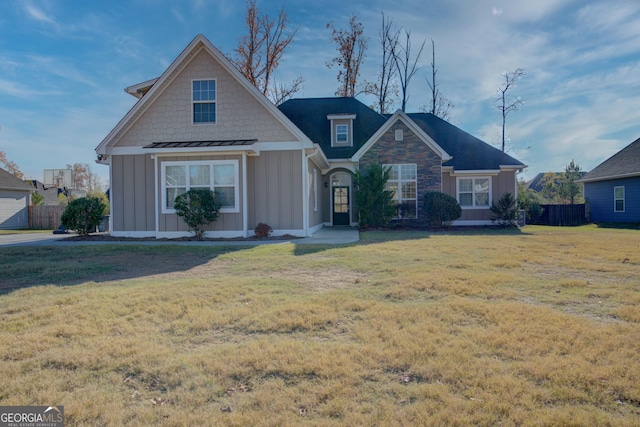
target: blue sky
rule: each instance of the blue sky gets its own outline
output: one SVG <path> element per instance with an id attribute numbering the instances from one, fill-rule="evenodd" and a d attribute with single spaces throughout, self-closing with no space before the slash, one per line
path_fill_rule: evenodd
<path id="1" fill-rule="evenodd" d="M 420 62 L 423 67 L 412 80 L 407 111 L 416 111 L 430 99 L 426 78 L 430 70 L 431 55 L 430 38 L 436 42 L 437 81 L 443 94 L 454 103 L 452 123 L 490 143 L 499 143 L 501 119 L 493 101 L 505 71 L 523 67 L 527 74 L 510 93 L 526 100 L 525 106 L 508 117 L 509 153 L 530 166 L 523 175 L 526 179 L 541 171 L 561 170 L 573 159 L 587 171 L 640 136 L 640 2 L 633 0 L 401 0 L 392 2 L 375 0 L 271 1 L 257 0 L 259 9 L 274 14 L 282 4 L 298 32 L 279 69 L 278 78 L 287 82 L 300 74 L 306 81 L 299 97 L 334 96 L 337 70 L 324 65 L 336 54 L 326 23 L 332 20 L 337 27 L 345 27 L 350 16 L 355 13 L 364 25 L 369 47 L 360 79 L 374 80 L 379 63 L 378 34 L 381 10 L 398 25 L 410 30 L 414 47 L 428 39 Z M 42 180 L 43 169 L 62 168 L 68 163 L 89 163 L 106 185 L 107 167 L 95 164 L 95 147 L 137 101 L 122 90 L 126 87 L 159 76 L 199 32 L 203 34 L 224 53 L 230 54 L 244 32 L 245 3 L 240 0 L 121 0 L 97 1 L 63 0 L 3 0 L 0 4 L 0 146 L 28 177 Z"/>

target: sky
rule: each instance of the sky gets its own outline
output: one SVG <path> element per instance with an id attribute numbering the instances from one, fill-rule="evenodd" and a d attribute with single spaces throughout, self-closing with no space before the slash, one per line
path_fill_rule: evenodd
<path id="1" fill-rule="evenodd" d="M 400 0 L 393 1 L 365 0 L 288 0 L 274 1 L 256 0 L 259 11 L 274 16 L 282 6 L 288 15 L 290 28 L 298 30 L 277 71 L 278 81 L 288 82 L 301 75 L 305 82 L 297 97 L 332 97 L 338 87 L 337 70 L 326 65 L 337 54 L 327 22 L 344 29 L 351 15 L 357 16 L 369 41 L 359 81 L 374 81 L 381 59 L 378 37 L 382 12 L 398 27 L 411 31 L 413 52 L 426 40 L 419 63 L 421 67 L 410 83 L 407 112 L 416 112 L 431 99 L 426 78 L 431 74 L 431 39 L 435 45 L 436 82 L 443 95 L 453 103 L 451 123 L 491 144 L 500 144 L 501 114 L 494 101 L 504 73 L 522 67 L 526 74 L 507 95 L 525 100 L 524 106 L 507 117 L 507 152 L 529 166 L 520 176 L 527 180 L 541 172 L 562 171 L 572 159 L 586 172 L 640 137 L 640 2 L 636 0 Z M 68 163 L 89 163 L 104 185 L 108 185 L 108 166 L 95 164 L 95 148 L 134 104 L 137 99 L 123 92 L 124 88 L 159 76 L 199 32 L 223 52 L 230 56 L 245 31 L 244 17 L 247 4 L 241 0 L 0 0 L 0 147 L 28 178 L 43 180 L 43 169 L 65 168 Z M 374 99 L 359 95 L 361 102 L 371 105 Z"/>

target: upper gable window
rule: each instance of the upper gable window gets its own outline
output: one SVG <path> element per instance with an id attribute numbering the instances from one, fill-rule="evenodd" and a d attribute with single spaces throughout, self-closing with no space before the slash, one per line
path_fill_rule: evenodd
<path id="1" fill-rule="evenodd" d="M 354 114 L 332 114 L 327 116 L 327 119 L 331 121 L 331 143 L 332 147 L 348 147 L 353 146 L 353 121 L 357 115 Z"/>
<path id="2" fill-rule="evenodd" d="M 193 119 L 193 123 L 216 123 L 216 80 L 212 79 L 213 80 L 194 80 L 192 84 Z"/>

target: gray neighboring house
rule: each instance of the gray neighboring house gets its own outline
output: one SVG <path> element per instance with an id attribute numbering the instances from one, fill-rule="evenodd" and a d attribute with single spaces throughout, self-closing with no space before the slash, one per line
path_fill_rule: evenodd
<path id="1" fill-rule="evenodd" d="M 30 195 L 33 189 L 32 186 L 4 170 L 0 168 L 0 229 L 19 229 L 28 228 L 29 223 L 28 212 L 28 207 L 30 203 Z"/>
<path id="2" fill-rule="evenodd" d="M 64 191 L 56 187 L 46 187 L 42 182 L 35 180 L 31 180 L 32 184 L 37 192 L 44 198 L 44 205 L 53 205 L 55 206 L 60 205 L 60 201 L 58 195 Z"/>
<path id="3" fill-rule="evenodd" d="M 580 181 L 584 186 L 584 195 L 589 204 L 590 220 L 596 222 L 640 223 L 640 137 L 633 142 L 586 174 Z"/>
<path id="4" fill-rule="evenodd" d="M 517 193 L 516 176 L 526 165 L 443 120 L 429 114 L 409 114 L 399 111 L 391 115 L 381 115 L 354 98 L 313 98 L 290 100 L 277 107 L 259 91 L 203 35 L 198 35 L 161 76 L 126 88 L 138 101 L 96 148 L 99 163 L 110 165 L 111 234 L 116 236 L 170 238 L 189 236 L 188 228 L 174 210 L 174 197 L 193 188 L 208 188 L 217 193 L 222 205 L 219 218 L 206 229 L 206 237 L 249 237 L 259 222 L 270 224 L 274 235 L 307 236 L 325 226 L 353 226 L 359 223 L 353 199 L 355 173 L 373 163 L 392 168 L 388 188 L 394 191 L 394 201 L 411 214 L 401 218 L 417 222 L 424 221 L 422 198 L 426 191 L 440 191 L 456 198 L 464 211 L 458 225 L 491 225 L 490 206 L 506 192 Z"/>

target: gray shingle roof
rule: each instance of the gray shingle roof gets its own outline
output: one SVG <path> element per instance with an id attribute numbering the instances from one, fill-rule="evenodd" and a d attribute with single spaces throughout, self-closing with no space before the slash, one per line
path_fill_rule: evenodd
<path id="1" fill-rule="evenodd" d="M 0 168 L 0 188 L 5 189 L 20 190 L 24 190 L 28 191 L 33 190 L 32 186 L 11 174 L 3 169 Z"/>
<path id="2" fill-rule="evenodd" d="M 596 167 L 584 176 L 581 181 L 585 182 L 636 176 L 640 175 L 640 138 L 639 138 Z"/>
<path id="3" fill-rule="evenodd" d="M 354 98 L 309 98 L 305 99 L 292 99 L 280 105 L 279 109 L 301 130 L 314 142 L 320 145 L 328 159 L 339 159 L 350 158 L 383 125 L 391 115 L 381 115 Z M 444 164 L 458 170 L 496 170 L 505 165 L 525 167 L 524 164 L 494 147 L 451 124 L 431 114 L 425 113 L 413 113 L 407 115 L 453 158 Z M 355 114 L 353 147 L 343 148 L 331 147 L 331 134 L 330 121 L 326 119 L 329 114 Z"/>
<path id="4" fill-rule="evenodd" d="M 291 99 L 277 107 L 312 141 L 319 144 L 328 159 L 340 159 L 349 158 L 386 122 L 386 118 L 354 98 L 346 97 L 336 97 L 332 98 L 317 98 Z M 326 117 L 333 114 L 355 114 L 356 118 L 353 122 L 353 147 L 331 147 L 331 123 Z"/>

